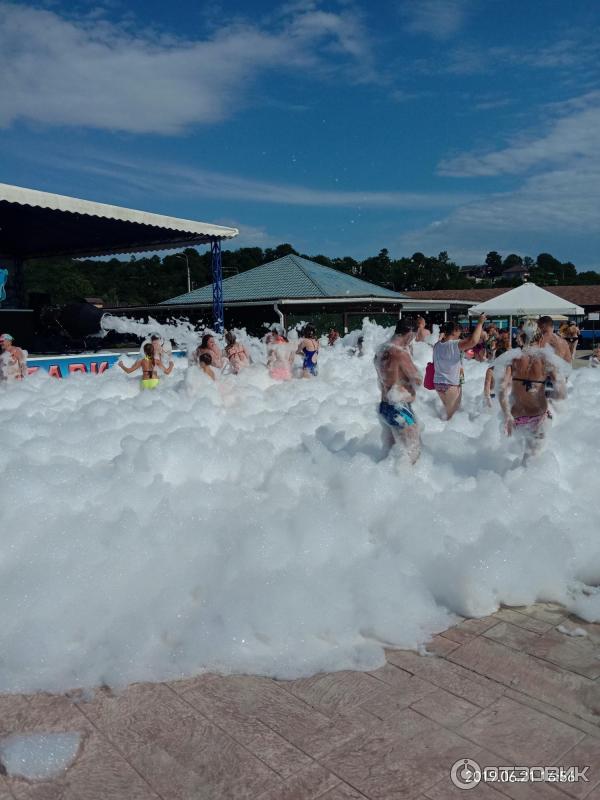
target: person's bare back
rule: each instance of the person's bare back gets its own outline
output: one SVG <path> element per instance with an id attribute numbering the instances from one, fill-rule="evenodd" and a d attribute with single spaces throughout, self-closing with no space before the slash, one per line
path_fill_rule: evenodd
<path id="1" fill-rule="evenodd" d="M 512 384 L 511 391 L 511 413 L 513 417 L 534 416 L 547 413 L 548 407 L 548 402 L 545 392 L 546 380 L 551 369 L 543 353 L 538 350 L 534 355 L 524 353 L 520 358 L 516 359 L 507 368 L 510 374 Z"/>

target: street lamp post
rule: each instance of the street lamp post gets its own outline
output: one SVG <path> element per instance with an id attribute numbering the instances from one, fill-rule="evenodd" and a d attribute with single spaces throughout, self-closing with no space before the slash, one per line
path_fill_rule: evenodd
<path id="1" fill-rule="evenodd" d="M 186 262 L 187 270 L 187 277 L 188 293 L 191 292 L 191 280 L 189 264 L 189 260 L 187 254 L 188 253 L 180 253 L 175 255 L 177 256 L 175 257 L 185 258 Z"/>

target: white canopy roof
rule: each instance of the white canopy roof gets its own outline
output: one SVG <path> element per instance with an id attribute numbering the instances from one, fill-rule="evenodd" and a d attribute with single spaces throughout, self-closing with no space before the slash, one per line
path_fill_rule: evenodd
<path id="1" fill-rule="evenodd" d="M 522 316 L 553 315 L 582 316 L 585 312 L 583 308 L 564 299 L 532 283 L 528 282 L 487 301 L 470 307 L 468 311 L 469 315 L 476 315 L 484 313 L 490 316 Z"/>
<path id="2" fill-rule="evenodd" d="M 76 257 L 171 249 L 233 238 L 238 234 L 238 229 L 208 223 L 183 219 L 25 188 L 0 183 L 0 257 L 6 258 L 17 257 L 22 259 L 60 255 L 67 255 Z"/>

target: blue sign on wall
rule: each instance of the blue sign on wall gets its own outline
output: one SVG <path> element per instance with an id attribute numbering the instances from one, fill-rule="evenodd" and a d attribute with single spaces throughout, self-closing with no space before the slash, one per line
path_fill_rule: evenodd
<path id="1" fill-rule="evenodd" d="M 8 277 L 8 270 L 4 269 L 0 269 L 0 302 L 6 299 L 6 294 L 5 287 Z"/>
<path id="2" fill-rule="evenodd" d="M 84 354 L 68 356 L 52 356 L 28 358 L 27 362 L 29 374 L 33 374 L 40 369 L 44 370 L 53 377 L 64 378 L 74 373 L 82 373 L 101 374 L 118 362 L 123 355 L 133 358 L 140 358 L 139 352 L 121 354 L 109 353 Z M 181 357 L 185 355 L 184 351 L 174 350 L 172 356 Z"/>

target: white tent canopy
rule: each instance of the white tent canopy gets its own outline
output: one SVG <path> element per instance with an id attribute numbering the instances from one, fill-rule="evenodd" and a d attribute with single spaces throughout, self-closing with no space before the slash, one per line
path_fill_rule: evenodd
<path id="1" fill-rule="evenodd" d="M 527 282 L 488 301 L 469 307 L 468 314 L 474 316 L 484 313 L 488 316 L 513 316 L 520 317 L 546 315 L 553 316 L 559 315 L 574 316 L 582 316 L 586 313 L 583 308 L 564 299 L 534 284 Z"/>

